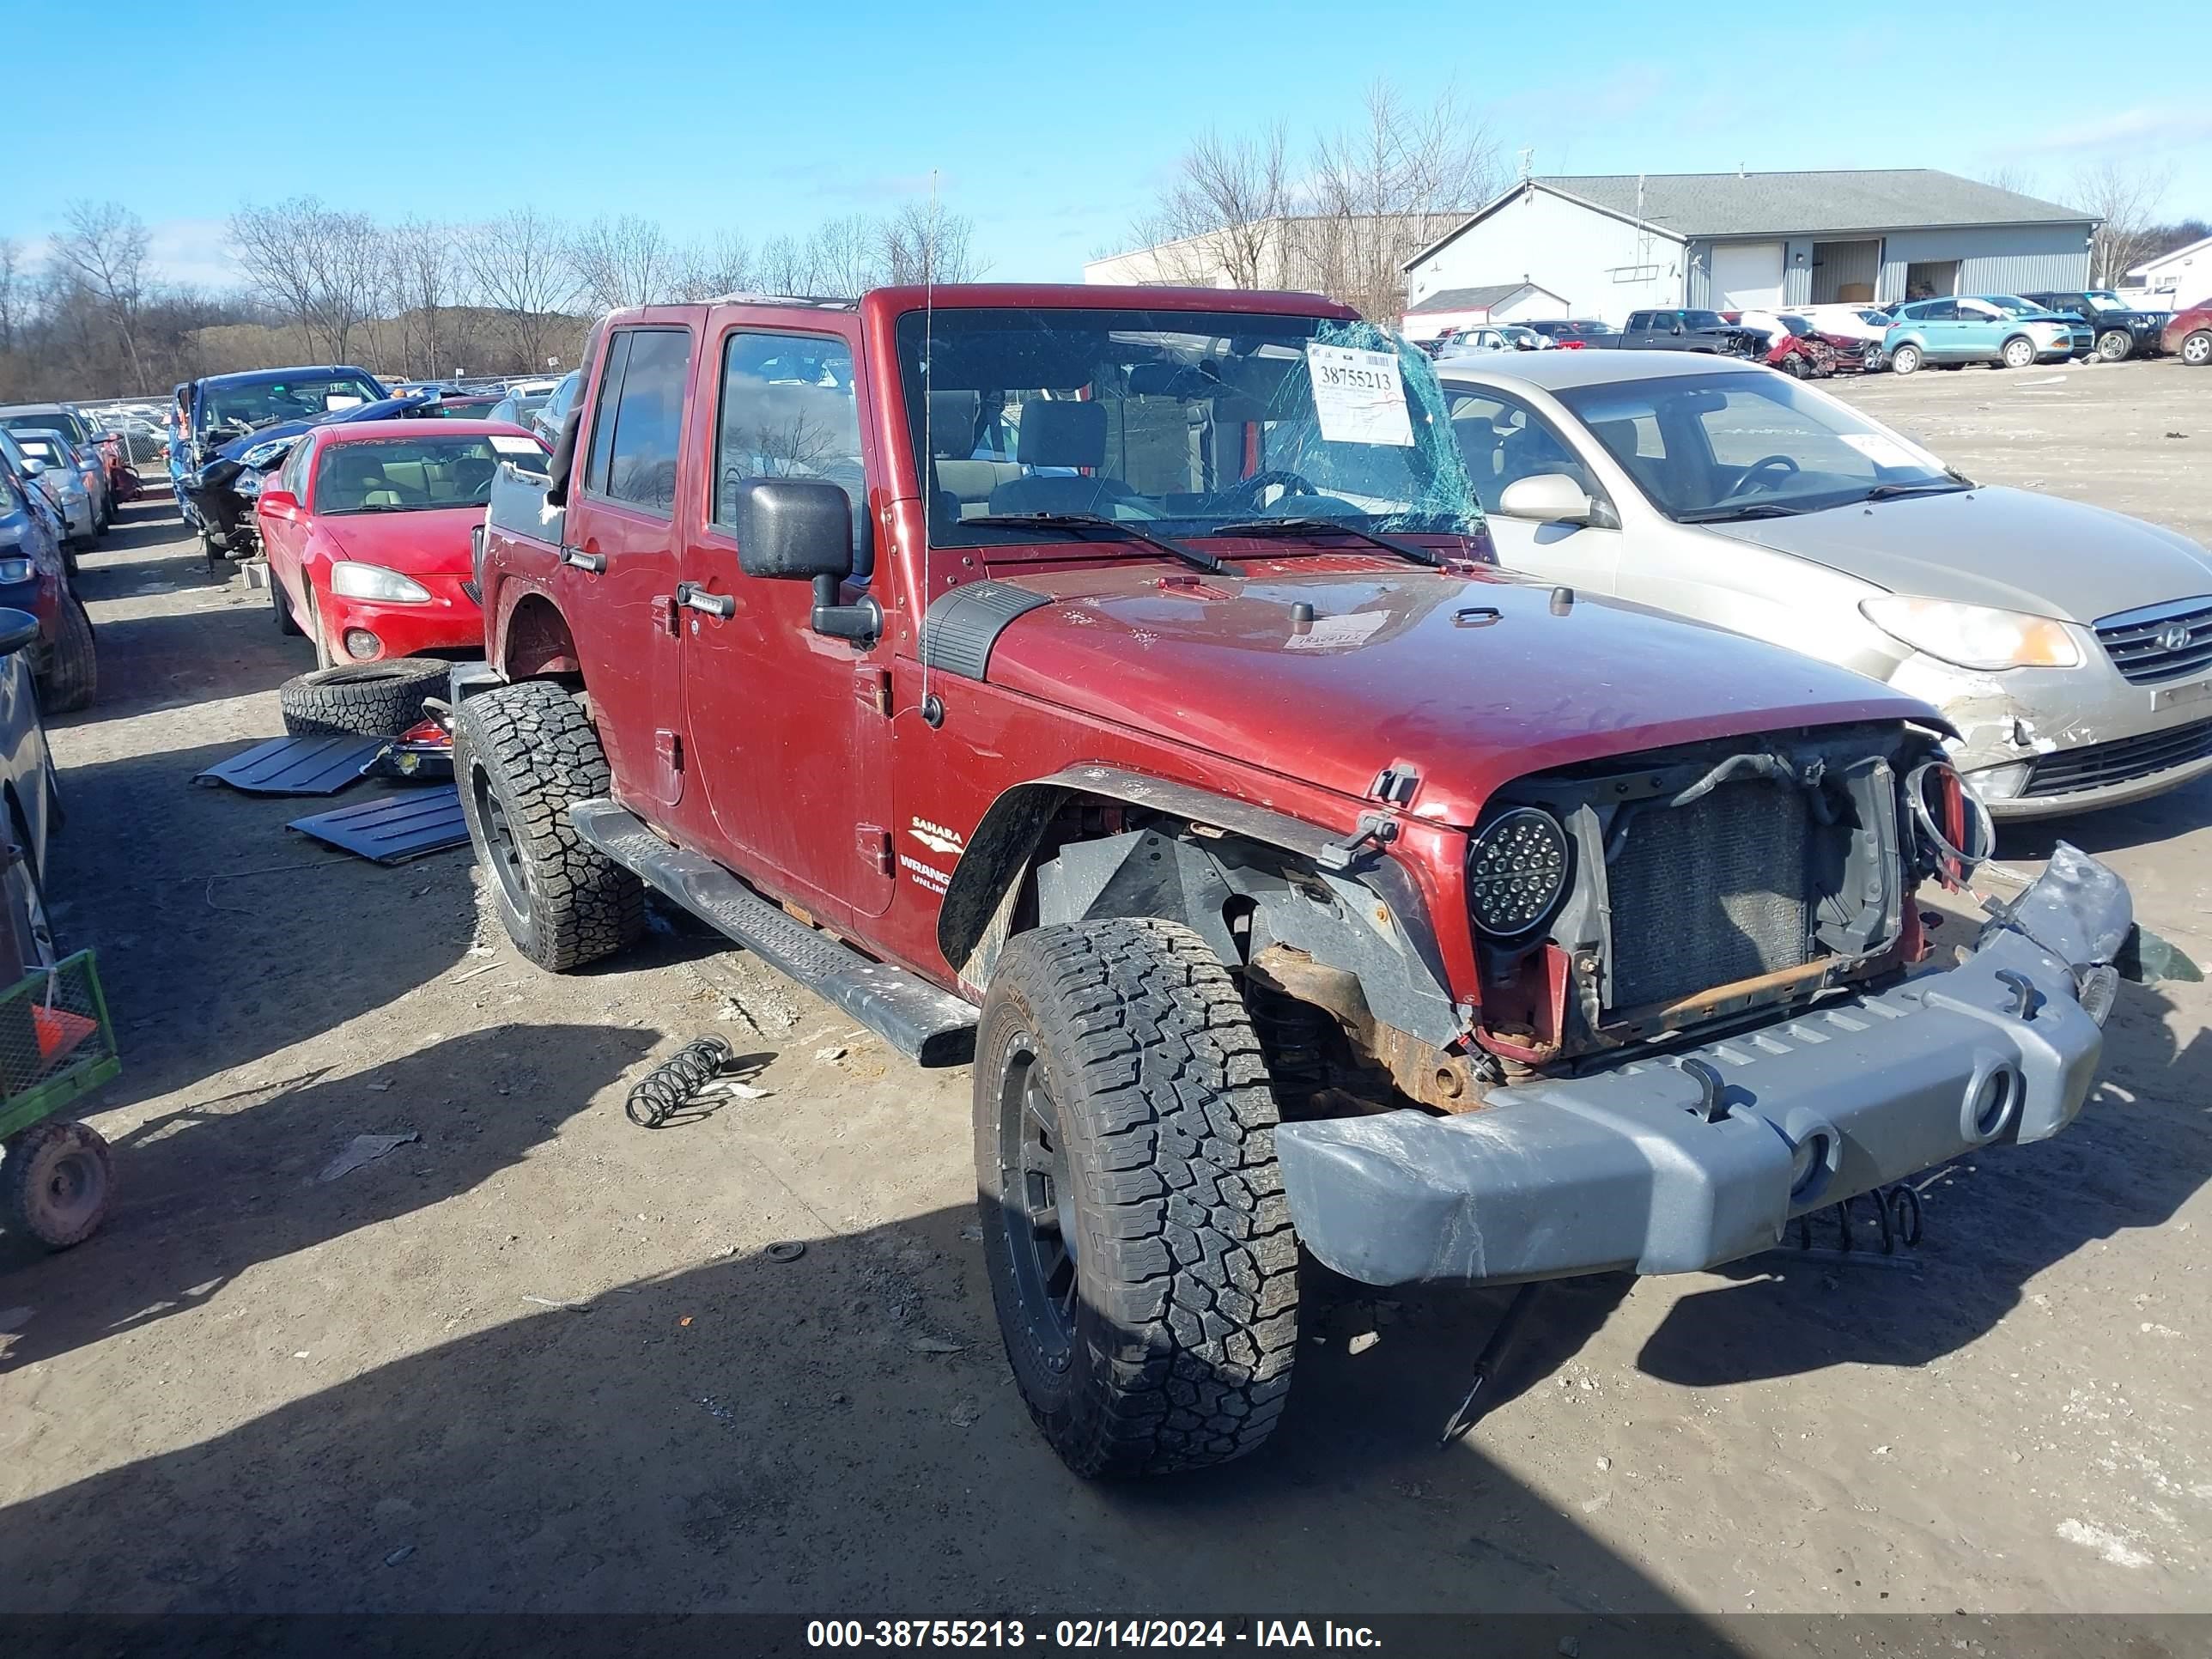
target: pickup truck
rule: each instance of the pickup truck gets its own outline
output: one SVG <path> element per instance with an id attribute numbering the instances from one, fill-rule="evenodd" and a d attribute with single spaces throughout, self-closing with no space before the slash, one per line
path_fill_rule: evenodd
<path id="1" fill-rule="evenodd" d="M 1762 332 L 1730 324 L 1716 311 L 1685 308 L 1638 311 L 1631 313 L 1618 338 L 1606 343 L 1618 349 L 1678 350 L 1735 355 L 1757 359 L 1766 348 Z"/>
<path id="2" fill-rule="evenodd" d="M 549 970 L 581 969 L 640 938 L 649 888 L 819 993 L 924 1066 L 970 1065 L 982 1252 L 1014 1377 L 1043 1436 L 1083 1475 L 1188 1469 L 1251 1452 L 1277 1424 L 1299 1349 L 1299 1250 L 1364 1283 L 1515 1283 L 1603 1271 L 1690 1272 L 1773 1248 L 1792 1219 L 1947 1160 L 2057 1133 L 2091 1087 L 2131 913 L 2119 880 L 2069 847 L 1953 962 L 1935 959 L 1916 889 L 1966 878 L 1989 821 L 1941 755 L 1941 716 L 1887 686 L 1772 646 L 1501 574 L 1433 371 L 1421 352 L 1319 296 L 1174 289 L 979 285 L 874 289 L 855 303 L 747 299 L 616 312 L 594 327 L 576 409 L 541 477 L 504 463 L 476 548 L 488 661 L 453 671 L 455 775 L 489 898 L 519 950 Z"/>

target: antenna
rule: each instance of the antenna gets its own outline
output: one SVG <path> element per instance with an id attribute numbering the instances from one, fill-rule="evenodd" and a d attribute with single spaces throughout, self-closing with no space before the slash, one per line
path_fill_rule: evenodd
<path id="1" fill-rule="evenodd" d="M 923 454 L 920 459 L 926 493 L 921 517 L 923 533 L 921 614 L 916 618 L 921 660 L 920 710 L 923 721 L 933 729 L 941 726 L 945 717 L 942 703 L 930 690 L 930 654 L 926 636 L 926 615 L 933 599 L 931 565 L 933 538 L 931 520 L 935 495 L 934 449 L 932 434 L 933 394 L 933 289 L 939 217 L 938 170 L 933 167 L 928 222 L 924 250 L 925 331 L 921 379 L 924 395 Z"/>

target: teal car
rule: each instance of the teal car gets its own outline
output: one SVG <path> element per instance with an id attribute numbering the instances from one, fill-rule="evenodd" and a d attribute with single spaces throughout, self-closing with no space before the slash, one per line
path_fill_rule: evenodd
<path id="1" fill-rule="evenodd" d="M 2013 295 L 1936 297 L 1897 307 L 1884 340 L 1884 353 L 1893 372 L 1907 375 L 1929 364 L 1951 368 L 1974 362 L 2019 369 L 2040 362 L 2087 356 L 2094 347 L 2094 332 L 2080 319 L 2056 313 Z"/>

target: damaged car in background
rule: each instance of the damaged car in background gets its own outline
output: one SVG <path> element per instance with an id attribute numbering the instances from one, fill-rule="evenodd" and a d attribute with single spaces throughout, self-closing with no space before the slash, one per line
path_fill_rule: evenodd
<path id="1" fill-rule="evenodd" d="M 921 1065 L 970 1065 L 981 1252 L 1014 1378 L 1040 1431 L 1085 1476 L 1191 1469 L 1250 1453 L 1277 1425 L 1299 1350 L 1299 1249 L 1361 1282 L 1524 1283 L 1601 1271 L 1690 1272 L 1773 1248 L 1794 1220 L 1948 1160 L 2056 1134 L 2081 1110 L 2136 930 L 2118 878 L 2069 847 L 1961 952 L 1935 951 L 1918 890 L 1966 881 L 1992 832 L 1943 748 L 1954 734 L 1918 696 L 1804 655 L 1601 598 L 1603 582 L 1534 583 L 1500 574 L 1435 369 L 1420 351 L 1319 296 L 1197 289 L 949 285 L 874 290 L 854 304 L 747 300 L 614 313 L 594 331 L 574 431 L 538 475 L 501 463 L 477 564 L 489 662 L 453 671 L 455 777 L 490 902 L 519 951 L 550 971 L 584 969 L 642 937 L 647 886 L 822 994 Z M 1515 364 L 1611 356 L 1554 350 Z"/>
<path id="2" fill-rule="evenodd" d="M 1453 422 L 1506 567 L 1681 614 L 1853 668 L 1936 706 L 1953 727 L 1946 751 L 1998 819 L 2048 817 L 2144 800 L 2212 772 L 2212 555 L 2184 537 L 2141 520 L 2061 497 L 1978 483 L 1923 447 L 1820 390 L 1739 364 L 1692 357 L 1582 353 L 1481 360 L 1441 366 Z"/>

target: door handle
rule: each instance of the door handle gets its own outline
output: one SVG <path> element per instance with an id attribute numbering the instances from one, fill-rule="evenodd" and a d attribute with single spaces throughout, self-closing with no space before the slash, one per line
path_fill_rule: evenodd
<path id="1" fill-rule="evenodd" d="M 709 593 L 696 583 L 687 581 L 678 584 L 675 597 L 677 605 L 721 619 L 726 619 L 733 616 L 736 607 L 734 596 Z"/>
<path id="2" fill-rule="evenodd" d="M 593 574 L 603 574 L 608 562 L 605 555 L 586 552 L 576 548 L 563 546 L 560 550 L 559 557 L 561 562 Z"/>

